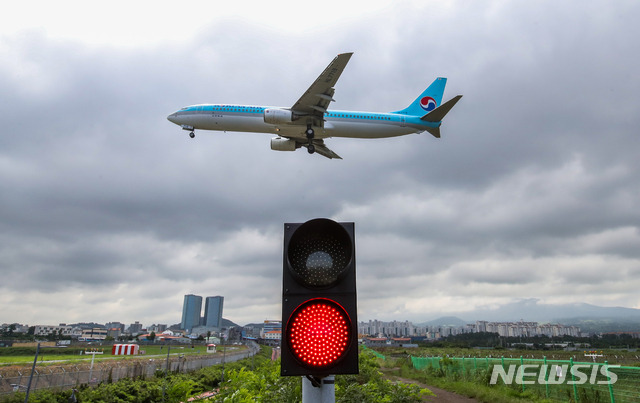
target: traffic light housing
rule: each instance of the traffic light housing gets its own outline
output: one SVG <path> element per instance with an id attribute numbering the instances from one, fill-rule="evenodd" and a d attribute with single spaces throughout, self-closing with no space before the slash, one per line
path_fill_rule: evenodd
<path id="1" fill-rule="evenodd" d="M 339 223 L 328 219 L 320 218 L 301 223 L 284 223 L 283 281 L 281 363 L 281 376 L 311 375 L 319 377 L 338 374 L 358 374 L 357 304 L 355 262 L 355 227 L 353 222 Z"/>

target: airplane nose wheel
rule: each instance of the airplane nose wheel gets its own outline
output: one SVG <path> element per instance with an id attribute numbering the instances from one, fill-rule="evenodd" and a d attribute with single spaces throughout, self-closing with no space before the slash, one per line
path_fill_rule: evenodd
<path id="1" fill-rule="evenodd" d="M 313 154 L 315 151 L 315 146 L 313 144 L 309 144 L 311 145 L 308 145 L 307 149 L 309 154 Z"/>
<path id="2" fill-rule="evenodd" d="M 193 139 L 194 137 L 195 139 L 195 134 L 193 131 L 189 133 L 189 137 Z"/>

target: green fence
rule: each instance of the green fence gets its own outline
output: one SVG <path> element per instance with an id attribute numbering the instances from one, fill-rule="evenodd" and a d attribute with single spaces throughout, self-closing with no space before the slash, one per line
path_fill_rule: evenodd
<path id="1" fill-rule="evenodd" d="M 364 350 L 368 351 L 372 353 L 378 358 L 383 359 L 381 360 L 386 360 L 386 357 L 382 354 L 363 345 L 362 346 L 363 350 Z"/>
<path id="2" fill-rule="evenodd" d="M 430 368 L 444 376 L 456 379 L 472 379 L 493 384 L 506 384 L 524 391 L 529 391 L 550 399 L 563 401 L 627 403 L 640 402 L 640 368 L 632 367 L 610 366 L 606 363 L 577 362 L 564 360 L 495 358 L 411 357 L 413 368 L 420 370 Z"/>

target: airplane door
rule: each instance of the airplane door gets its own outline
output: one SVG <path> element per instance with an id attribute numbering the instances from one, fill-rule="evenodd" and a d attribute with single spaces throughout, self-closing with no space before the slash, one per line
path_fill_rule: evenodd
<path id="1" fill-rule="evenodd" d="M 401 116 L 400 119 L 401 123 L 401 127 L 405 127 L 405 125 L 406 121 L 404 116 Z"/>

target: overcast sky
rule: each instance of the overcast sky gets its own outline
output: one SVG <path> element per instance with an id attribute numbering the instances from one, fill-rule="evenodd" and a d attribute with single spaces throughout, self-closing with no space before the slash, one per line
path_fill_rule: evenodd
<path id="1" fill-rule="evenodd" d="M 640 73 L 640 3 L 633 1 L 466 1 L 323 2 L 308 7 L 299 2 L 123 2 L 21 2 L 0 18 L 0 323 L 50 324 L 84 322 L 179 323 L 184 294 L 225 296 L 224 316 L 241 325 L 280 317 L 283 223 L 324 217 L 356 223 L 359 319 L 423 321 L 534 297 L 546 304 L 584 302 L 598 305 L 640 308 Z M 441 140 L 426 133 L 380 140 L 330 139 L 326 143 L 345 160 L 331 160 L 299 150 L 293 153 L 270 151 L 268 134 L 198 132 L 193 140 L 165 117 L 186 104 L 215 103 L 291 106 L 338 52 L 355 52 L 337 85 L 332 108 L 383 112 L 405 108 L 436 76 L 449 77 L 444 99 L 464 95 L 443 123 Z"/>

